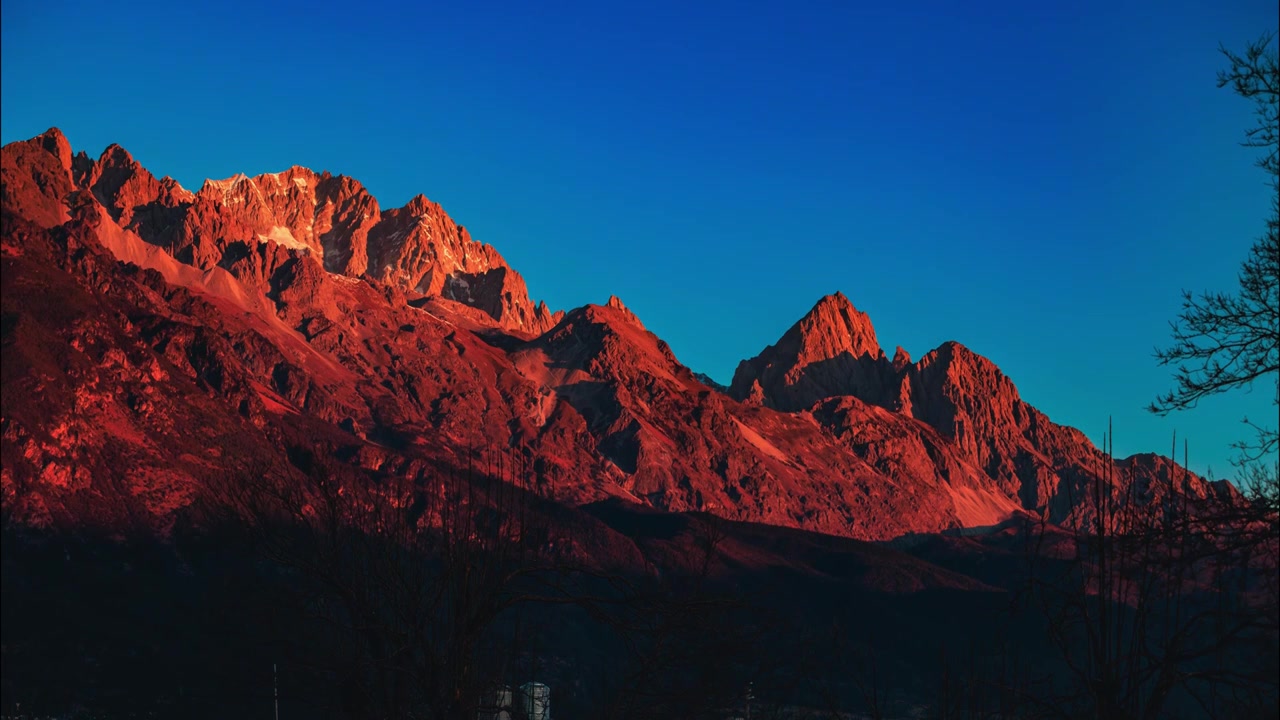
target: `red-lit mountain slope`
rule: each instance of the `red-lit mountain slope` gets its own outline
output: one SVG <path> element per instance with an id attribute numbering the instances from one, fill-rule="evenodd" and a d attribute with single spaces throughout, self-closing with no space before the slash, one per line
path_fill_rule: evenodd
<path id="1" fill-rule="evenodd" d="M 706 510 L 726 517 L 870 539 L 995 524 L 1020 511 L 1048 507 L 1054 520 L 1068 520 L 1085 485 L 1101 477 L 1103 457 L 1078 431 L 1055 425 L 1020 398 L 1011 381 L 987 360 L 951 342 L 913 364 L 902 352 L 890 362 L 880 350 L 870 320 L 841 295 L 825 298 L 777 343 L 741 366 L 728 394 L 703 383 L 617 299 L 557 314 L 529 301 L 523 280 L 491 246 L 477 243 L 438 206 L 421 197 L 385 212 L 356 180 L 303 169 L 206 183 L 196 194 L 154 176 L 116 145 L 93 161 L 53 131 L 3 148 L 3 503 L 8 516 L 34 524 L 84 524 L 163 531 L 213 478 L 251 471 L 297 447 L 382 473 L 415 474 L 458 465 L 471 447 L 511 447 L 527 453 L 549 493 L 571 505 L 615 496 L 663 510 Z M 1168 461 L 1122 462 L 1135 469 L 1144 503 L 1167 493 Z M 1199 495 L 1226 491 L 1193 479 L 1188 490 Z M 1129 497 L 1124 479 L 1108 491 Z"/>

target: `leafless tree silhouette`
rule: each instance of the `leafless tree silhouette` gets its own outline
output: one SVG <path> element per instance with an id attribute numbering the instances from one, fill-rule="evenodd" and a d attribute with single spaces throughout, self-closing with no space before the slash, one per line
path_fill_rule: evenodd
<path id="1" fill-rule="evenodd" d="M 1161 414 L 1195 407 L 1202 398 L 1264 381 L 1275 388 L 1274 404 L 1280 405 L 1280 200 L 1274 194 L 1264 233 L 1256 240 L 1239 272 L 1239 293 L 1209 292 L 1198 295 L 1184 291 L 1182 313 L 1171 325 L 1173 345 L 1155 352 L 1160 365 L 1175 366 L 1175 388 L 1148 406 L 1150 411 Z M 1264 171 L 1273 190 L 1280 193 L 1280 67 L 1273 32 L 1246 46 L 1242 55 L 1222 47 L 1230 67 L 1218 74 L 1218 87 L 1227 87 L 1254 103 L 1257 125 L 1247 130 L 1243 145 L 1263 150 L 1256 164 Z M 1264 460 L 1277 452 L 1280 436 L 1274 426 L 1244 419 L 1254 429 L 1256 438 L 1239 442 L 1241 465 L 1263 461 L 1264 477 L 1252 478 L 1265 481 L 1261 489 L 1275 502 L 1276 470 Z"/>
<path id="2" fill-rule="evenodd" d="M 1277 546 L 1256 513 L 1233 494 L 1198 496 L 1185 471 L 1172 470 L 1163 507 L 1140 502 L 1149 489 L 1140 487 L 1133 477 L 1117 478 L 1108 442 L 1104 439 L 1105 463 L 1087 497 L 1073 499 L 1073 505 L 1091 509 L 1092 523 L 1077 523 L 1066 544 L 1072 554 L 1055 564 L 1048 548 L 1053 530 L 1042 520 L 1034 535 L 1030 595 L 1045 617 L 1052 642 L 1069 671 L 1056 690 L 1039 698 L 1046 716 L 1111 720 L 1193 716 L 1197 707 L 1204 717 L 1273 717 L 1277 709 L 1276 655 L 1280 648 L 1277 626 Z"/>

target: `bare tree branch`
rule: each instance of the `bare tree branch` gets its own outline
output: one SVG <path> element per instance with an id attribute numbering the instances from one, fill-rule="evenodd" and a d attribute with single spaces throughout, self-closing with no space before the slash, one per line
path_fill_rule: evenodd
<path id="1" fill-rule="evenodd" d="M 1238 275 L 1239 293 L 1208 292 L 1198 295 L 1184 291 L 1181 314 L 1171 325 L 1173 344 L 1154 353 L 1160 365 L 1175 367 L 1174 389 L 1158 397 L 1147 409 L 1160 415 L 1196 407 L 1201 398 L 1251 386 L 1260 379 L 1274 386 L 1273 404 L 1280 405 L 1280 200 L 1274 199 L 1263 235 L 1256 240 Z M 1280 65 L 1274 45 L 1275 33 L 1269 33 L 1247 46 L 1242 54 L 1220 47 L 1230 66 L 1218 75 L 1218 87 L 1230 87 L 1235 93 L 1254 102 L 1257 124 L 1246 131 L 1243 145 L 1263 150 L 1256 164 L 1267 174 L 1269 186 L 1280 192 Z M 1240 465 L 1260 461 L 1280 449 L 1280 435 L 1275 427 L 1247 421 L 1256 438 L 1238 443 Z"/>

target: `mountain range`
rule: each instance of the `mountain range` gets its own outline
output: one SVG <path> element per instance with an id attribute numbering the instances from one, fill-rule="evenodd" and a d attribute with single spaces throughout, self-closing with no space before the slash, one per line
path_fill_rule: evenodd
<path id="1" fill-rule="evenodd" d="M 611 499 L 669 512 L 704 511 L 726 518 L 869 540 L 996 526 L 1012 518 L 1036 514 L 1068 527 L 1093 521 L 1086 493 L 1103 492 L 1119 503 L 1161 504 L 1176 494 L 1231 496 L 1234 488 L 1190 475 L 1174 487 L 1171 459 L 1149 453 L 1112 461 L 1077 430 L 1056 424 L 1021 397 L 1013 381 L 988 359 L 951 340 L 914 361 L 899 347 L 891 359 L 880 346 L 871 320 L 840 292 L 824 296 L 775 343 L 739 365 L 728 388 L 692 371 L 617 298 L 555 313 L 530 299 L 524 280 L 493 246 L 476 241 L 439 206 L 419 195 L 400 208 L 385 208 L 354 178 L 295 167 L 276 173 L 207 181 L 195 193 L 149 171 L 116 144 L 94 160 L 53 130 L 3 147 L 3 502 L 6 515 L 33 526 L 93 525 L 164 534 L 214 477 L 247 472 L 298 447 L 373 472 L 406 475 L 462 465 L 476 447 L 512 448 L 531 460 L 541 487 L 562 504 L 581 505 Z"/>

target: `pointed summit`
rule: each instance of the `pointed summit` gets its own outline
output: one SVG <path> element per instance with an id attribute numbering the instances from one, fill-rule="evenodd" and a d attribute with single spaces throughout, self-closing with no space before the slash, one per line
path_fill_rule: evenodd
<path id="1" fill-rule="evenodd" d="M 785 334 L 779 344 L 784 344 L 790 338 L 800 343 L 798 359 L 805 364 L 827 360 L 847 353 L 856 358 L 865 355 L 875 358 L 883 355 L 869 317 L 854 306 L 843 293 L 838 292 L 821 298 L 809 312 Z"/>
<path id="2" fill-rule="evenodd" d="M 740 363 L 729 393 L 740 398 L 748 398 L 753 384 L 758 382 L 763 391 L 765 403 L 780 409 L 794 410 L 805 409 L 818 400 L 839 395 L 853 395 L 874 401 L 883 393 L 883 375 L 889 368 L 869 317 L 854 306 L 843 293 L 837 292 L 820 299 L 809 312 L 788 330 L 777 343 L 766 348 L 757 357 Z"/>
<path id="3" fill-rule="evenodd" d="M 4 208 L 28 219 L 43 227 L 53 227 L 61 224 L 69 218 L 66 198 L 75 189 L 72 170 L 72 154 L 69 142 L 57 128 L 51 128 L 44 133 L 28 140 L 10 143 L 4 146 L 0 172 L 0 182 L 3 186 L 0 201 Z"/>
<path id="4" fill-rule="evenodd" d="M 70 172 L 72 165 L 72 151 L 69 141 L 58 127 L 51 127 L 35 139 L 43 148 L 56 157 L 63 168 Z"/>
<path id="5" fill-rule="evenodd" d="M 136 230 L 142 229 L 135 224 L 137 209 L 146 208 L 142 214 L 151 220 L 151 225 L 168 226 L 178 221 L 178 216 L 168 211 L 185 202 L 189 202 L 194 196 L 171 179 L 158 180 L 124 148 L 116 143 L 103 150 L 97 161 L 89 161 L 85 158 L 77 158 L 77 181 L 92 191 L 95 197 L 107 208 L 113 219 L 123 226 Z M 151 231 L 150 226 L 143 231 Z M 156 237 L 148 233 L 148 237 Z"/>
<path id="6" fill-rule="evenodd" d="M 910 355 L 905 349 L 900 346 L 896 348 L 892 362 L 895 370 L 900 370 L 912 364 L 912 360 Z"/>
<path id="7" fill-rule="evenodd" d="M 642 329 L 645 329 L 643 324 L 635 314 L 615 295 L 610 295 L 604 307 L 617 311 L 625 320 Z"/>
<path id="8" fill-rule="evenodd" d="M 118 144 L 112 142 L 102 153 L 99 158 L 98 163 L 105 165 L 117 165 L 122 166 L 135 164 L 135 160 L 132 156 L 125 148 Z"/>
<path id="9" fill-rule="evenodd" d="M 423 194 L 419 193 L 412 197 L 402 209 L 412 217 L 419 217 L 441 211 L 440 207 Z"/>

